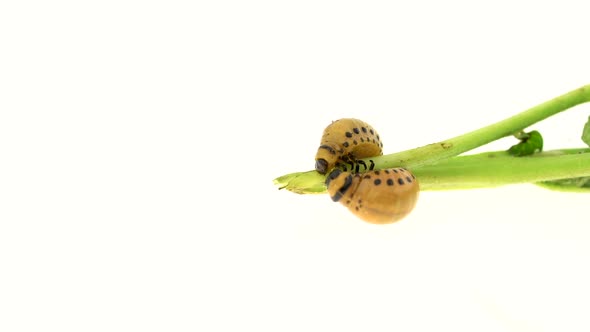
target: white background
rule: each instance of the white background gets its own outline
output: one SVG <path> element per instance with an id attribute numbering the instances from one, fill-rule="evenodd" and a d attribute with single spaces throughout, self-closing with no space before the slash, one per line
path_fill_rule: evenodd
<path id="1" fill-rule="evenodd" d="M 303 196 L 277 190 L 271 180 L 286 173 L 310 170 L 323 128 L 338 117 L 358 117 L 379 130 L 387 154 L 449 138 L 502 119 L 590 82 L 590 45 L 588 41 L 588 12 L 582 3 L 454 2 L 193 1 L 4 2 L 0 8 L 0 331 L 590 331 L 590 269 L 590 196 L 550 192 L 528 184 L 469 191 L 423 192 L 414 213 L 397 224 L 379 226 L 364 223 L 324 195 Z M 590 107 L 582 105 L 533 127 L 544 132 L 547 149 L 584 146 L 579 137 Z M 477 151 L 506 149 L 515 142 L 508 138 Z"/>

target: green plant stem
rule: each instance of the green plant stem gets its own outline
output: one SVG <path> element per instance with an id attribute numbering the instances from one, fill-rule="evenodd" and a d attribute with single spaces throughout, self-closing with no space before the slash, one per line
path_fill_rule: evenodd
<path id="1" fill-rule="evenodd" d="M 375 163 L 378 169 L 400 166 L 411 168 L 421 165 L 427 164 L 458 155 L 520 131 L 538 122 L 579 104 L 590 101 L 590 85 L 586 85 L 570 92 L 538 105 L 507 119 L 471 132 L 449 139 L 417 148 L 382 156 L 371 158 Z"/>
<path id="2" fill-rule="evenodd" d="M 472 155 L 460 156 L 447 159 L 434 164 L 419 166 L 412 169 L 420 183 L 421 190 L 436 190 L 467 189 L 499 186 L 508 184 L 529 183 L 568 178 L 590 176 L 590 149 L 571 149 L 563 150 L 548 151 L 524 157 L 513 157 L 507 151 L 489 152 Z"/>
<path id="3" fill-rule="evenodd" d="M 420 167 L 439 162 L 435 167 L 441 167 L 440 162 L 491 142 L 523 130 L 531 125 L 579 104 L 590 101 L 590 85 L 586 85 L 534 107 L 507 119 L 474 131 L 449 139 L 417 148 L 396 153 L 364 159 L 365 163 L 370 159 L 374 161 L 376 169 L 381 169 L 402 166 L 420 173 Z M 492 186 L 511 183 L 534 182 L 560 178 L 587 176 L 587 171 L 582 169 L 590 169 L 590 155 L 586 155 L 569 160 L 570 156 L 565 156 L 561 159 L 545 160 L 544 170 L 552 173 L 546 178 L 535 170 L 536 162 L 527 161 L 522 156 L 520 161 L 502 158 L 497 161 L 488 160 L 488 166 L 477 166 L 482 173 L 463 178 L 466 185 L 461 186 L 461 174 L 455 174 L 454 179 L 446 184 L 440 181 L 435 185 L 435 177 L 422 179 L 421 176 L 428 176 L 429 170 L 416 175 L 427 188 L 436 189 L 481 186 Z M 275 179 L 274 183 L 281 189 L 285 189 L 302 194 L 325 193 L 325 177 L 315 171 L 307 171 L 288 174 Z M 499 161 L 505 162 L 511 166 L 510 170 L 521 175 L 510 177 L 509 172 L 505 172 L 500 175 L 494 173 L 494 169 L 505 167 Z M 525 167 L 524 170 L 515 170 L 519 167 Z M 470 159 L 460 159 L 463 163 Z M 459 167 L 451 164 L 447 167 Z M 490 169 L 484 173 L 486 167 Z M 503 181 L 500 177 L 507 177 Z M 526 172 L 531 172 L 529 177 Z"/>
<path id="4" fill-rule="evenodd" d="M 530 156 L 522 157 L 511 156 L 507 151 L 500 151 L 453 157 L 433 164 L 419 166 L 412 169 L 419 181 L 421 190 L 448 190 L 480 188 L 522 183 L 533 183 L 558 179 L 582 177 L 590 176 L 590 149 L 568 149 L 547 151 Z M 275 179 L 275 184 L 296 193 L 315 194 L 325 193 L 326 189 L 323 181 L 324 177 L 315 171 L 293 173 Z"/>

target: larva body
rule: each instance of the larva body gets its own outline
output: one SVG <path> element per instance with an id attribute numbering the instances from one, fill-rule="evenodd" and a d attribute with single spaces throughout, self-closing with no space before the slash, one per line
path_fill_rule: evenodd
<path id="1" fill-rule="evenodd" d="M 325 174 L 335 166 L 339 162 L 343 162 L 382 155 L 382 149 L 383 145 L 378 134 L 374 128 L 368 124 L 360 120 L 351 118 L 345 118 L 332 122 L 324 131 L 322 137 L 320 146 L 317 151 L 315 159 L 315 168 L 320 174 Z"/>
<path id="2" fill-rule="evenodd" d="M 327 191 L 334 202 L 339 202 L 345 206 L 354 214 L 364 221 L 377 224 L 383 224 L 392 223 L 400 220 L 409 214 L 415 206 L 418 198 L 419 190 L 419 183 L 413 174 L 404 168 L 395 168 L 358 173 L 346 172 L 336 168 L 326 178 Z"/>

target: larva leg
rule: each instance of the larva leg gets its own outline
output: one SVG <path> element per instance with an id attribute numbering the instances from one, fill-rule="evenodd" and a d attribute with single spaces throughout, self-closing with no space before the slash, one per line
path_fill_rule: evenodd
<path id="1" fill-rule="evenodd" d="M 343 171 L 347 171 L 347 167 L 346 164 L 345 164 L 341 162 L 338 162 L 336 163 L 334 168 L 337 168 Z"/>
<path id="2" fill-rule="evenodd" d="M 359 171 L 359 166 L 361 165 L 363 166 L 365 171 L 367 171 L 368 168 L 366 163 L 362 160 L 357 160 L 356 163 L 357 164 L 355 169 L 356 169 L 357 174 Z"/>

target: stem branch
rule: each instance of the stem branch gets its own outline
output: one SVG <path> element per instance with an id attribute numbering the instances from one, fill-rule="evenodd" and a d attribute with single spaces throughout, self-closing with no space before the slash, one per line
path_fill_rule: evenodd
<path id="1" fill-rule="evenodd" d="M 590 149 L 571 149 L 563 150 L 548 151 L 524 157 L 513 157 L 507 151 L 489 152 L 473 155 L 459 156 L 444 160 L 434 164 L 419 166 L 411 170 L 419 180 L 421 190 L 438 190 L 465 189 L 500 186 L 509 184 L 528 183 L 560 179 L 590 176 Z"/>
<path id="2" fill-rule="evenodd" d="M 402 166 L 412 169 L 416 166 L 435 162 L 447 158 L 452 157 L 481 146 L 501 138 L 511 135 L 549 117 L 579 104 L 590 101 L 590 84 L 582 87 L 543 103 L 507 119 L 485 127 L 447 140 L 417 148 L 387 155 L 371 158 L 375 163 L 378 169 Z"/>
<path id="3" fill-rule="evenodd" d="M 447 190 L 480 188 L 523 183 L 531 183 L 569 178 L 590 177 L 590 148 L 583 149 L 571 149 L 547 151 L 524 157 L 516 157 L 509 154 L 505 151 L 500 151 L 453 157 L 433 164 L 418 166 L 412 169 L 420 184 L 420 190 Z M 297 193 L 306 194 L 318 194 L 325 193 L 326 189 L 323 181 L 324 177 L 314 170 L 309 172 L 293 173 L 275 179 L 275 183 L 281 187 Z"/>
<path id="4" fill-rule="evenodd" d="M 504 152 L 495 152 L 469 156 L 455 157 L 460 154 L 525 129 L 531 125 L 579 104 L 590 101 L 590 85 L 586 85 L 534 107 L 507 119 L 474 131 L 447 140 L 417 148 L 396 153 L 364 159 L 367 164 L 369 159 L 374 161 L 376 169 L 381 169 L 402 166 L 414 172 L 421 184 L 421 188 L 427 190 L 487 187 L 513 183 L 533 182 L 576 177 L 590 176 L 590 153 L 586 150 L 562 150 L 552 153 L 546 152 L 526 157 L 513 157 Z M 288 174 L 275 179 L 274 183 L 280 187 L 300 194 L 325 193 L 324 176 L 315 171 L 307 171 Z"/>

